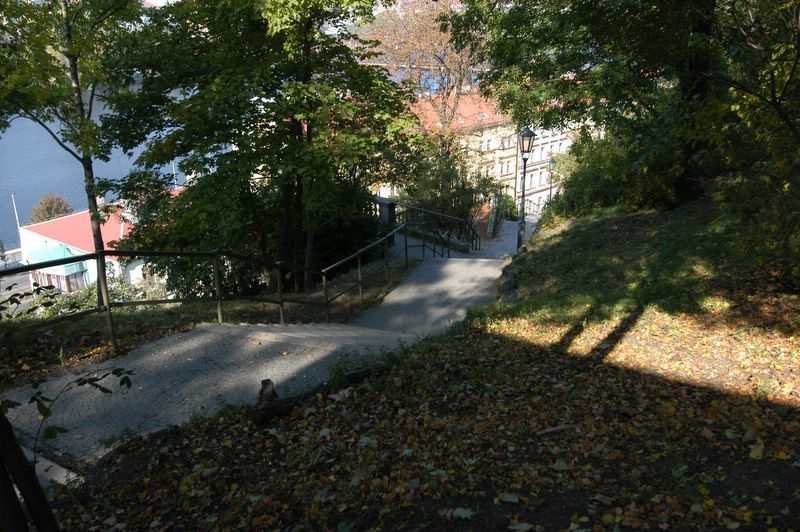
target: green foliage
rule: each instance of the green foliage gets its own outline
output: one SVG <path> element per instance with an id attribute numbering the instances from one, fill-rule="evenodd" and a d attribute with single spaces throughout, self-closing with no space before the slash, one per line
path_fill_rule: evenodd
<path id="1" fill-rule="evenodd" d="M 501 219 L 510 220 L 517 220 L 519 216 L 518 206 L 511 195 L 505 193 L 501 193 L 496 196 L 498 215 Z"/>
<path id="2" fill-rule="evenodd" d="M 800 187 L 800 178 L 797 170 L 800 166 L 800 159 L 796 153 L 785 158 L 760 161 L 721 182 L 719 187 L 720 195 L 727 211 L 743 221 L 750 230 L 741 243 L 743 250 L 747 249 L 760 266 L 772 255 L 779 255 L 785 258 L 783 268 L 791 272 L 797 286 L 800 286 L 800 195 L 797 191 Z"/>
<path id="3" fill-rule="evenodd" d="M 495 180 L 470 170 L 466 157 L 459 149 L 456 139 L 440 136 L 433 136 L 419 142 L 415 147 L 415 157 L 410 181 L 400 190 L 399 197 L 401 202 L 465 220 L 472 221 L 476 215 L 477 207 L 489 203 L 491 197 L 500 191 L 501 187 Z"/>
<path id="4" fill-rule="evenodd" d="M 54 305 L 56 296 L 53 285 L 41 286 L 37 283 L 33 283 L 32 290 L 21 292 L 15 289 L 15 283 L 5 288 L 6 296 L 0 301 L 0 320 L 12 320 L 26 317 L 42 311 Z M 10 331 L 4 329 L 4 335 L 8 335 Z"/>
<path id="5" fill-rule="evenodd" d="M 677 164 L 679 148 L 677 139 L 672 139 L 668 128 L 661 129 L 648 123 L 647 126 L 628 129 L 617 135 L 609 133 L 603 136 L 594 136 L 584 130 L 573 143 L 568 154 L 559 158 L 556 177 L 560 190 L 545 207 L 540 221 L 547 226 L 556 220 L 588 214 L 607 207 L 622 206 L 630 210 L 667 204 L 673 200 L 674 179 L 683 169 Z M 661 132 L 661 143 L 655 143 L 649 136 L 655 132 Z"/>
<path id="6" fill-rule="evenodd" d="M 799 263 L 798 244 L 800 225 L 797 218 L 800 134 L 800 9 L 796 2 L 763 0 L 706 0 L 674 4 L 651 0 L 634 4 L 619 0 L 573 3 L 565 10 L 563 1 L 549 0 L 508 5 L 487 0 L 467 0 L 465 11 L 450 18 L 456 41 L 474 48 L 487 67 L 483 76 L 502 105 L 520 123 L 547 127 L 588 124 L 606 131 L 607 138 L 575 147 L 575 166 L 562 178 L 563 193 L 546 209 L 545 220 L 587 212 L 605 205 L 616 204 L 632 208 L 666 203 L 673 205 L 701 194 L 716 177 L 723 177 L 719 190 L 728 211 L 750 227 L 754 221 L 758 227 L 750 242 L 766 242 L 793 264 Z"/>
<path id="7" fill-rule="evenodd" d="M 314 269 L 328 259 L 335 244 L 340 258 L 374 229 L 364 226 L 368 205 L 365 189 L 392 171 L 387 166 L 409 135 L 411 122 L 404 110 L 404 94 L 390 81 L 384 71 L 362 64 L 370 54 L 366 45 L 347 32 L 348 17 L 368 14 L 371 2 L 307 0 L 292 3 L 270 2 L 232 6 L 204 0 L 174 4 L 158 10 L 120 46 L 118 55 L 110 64 L 116 81 L 128 88 L 137 77 L 138 90 L 117 90 L 109 102 L 115 113 L 104 121 L 127 148 L 147 140 L 148 146 L 140 161 L 147 170 L 133 174 L 119 187 L 121 196 L 133 200 L 140 212 L 137 228 L 124 245 L 161 249 L 200 250 L 224 249 L 259 258 L 266 266 L 277 261 L 294 266 L 295 288 L 312 281 L 300 268 Z M 169 271 L 168 282 L 181 293 L 206 294 L 211 286 L 209 264 L 181 259 L 152 261 L 157 272 Z M 257 286 L 261 272 L 249 266 L 225 263 L 226 292 L 243 293 Z M 175 160 L 193 181 L 174 199 L 165 190 L 165 181 L 150 170 Z M 343 231 L 350 224 L 359 225 L 350 239 Z"/>
<path id="8" fill-rule="evenodd" d="M 98 300 L 97 289 L 97 284 L 93 283 L 89 286 L 71 293 L 61 293 L 51 288 L 48 292 L 40 296 L 49 304 L 41 304 L 37 312 L 37 316 L 43 319 L 50 319 L 96 308 Z M 108 283 L 109 298 L 113 302 L 131 301 L 139 298 L 140 292 L 138 288 L 117 277 L 108 274 Z"/>

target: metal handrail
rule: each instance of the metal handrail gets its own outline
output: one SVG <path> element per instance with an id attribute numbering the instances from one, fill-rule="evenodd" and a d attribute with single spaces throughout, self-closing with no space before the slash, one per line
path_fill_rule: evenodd
<path id="1" fill-rule="evenodd" d="M 396 204 L 408 211 L 413 211 L 421 213 L 457 223 L 465 232 L 467 237 L 465 241 L 470 249 L 476 251 L 480 250 L 481 244 L 481 240 L 480 236 L 469 221 L 450 215 L 415 206 L 398 203 Z M 409 224 L 408 220 L 405 221 Z"/>
<path id="2" fill-rule="evenodd" d="M 325 307 L 326 322 L 329 320 L 330 303 L 358 284 L 360 297 L 363 303 L 363 279 L 361 271 L 362 255 L 372 250 L 403 230 L 407 225 L 401 224 L 385 235 L 347 257 L 321 270 L 303 267 L 295 267 L 291 264 L 279 262 L 268 264 L 262 259 L 225 251 L 173 251 L 104 249 L 93 253 L 0 270 L 0 278 L 41 269 L 91 260 L 100 262 L 107 256 L 135 258 L 140 257 L 193 257 L 211 259 L 213 267 L 214 287 L 214 295 L 204 297 L 144 300 L 124 302 L 111 302 L 104 284 L 98 276 L 98 285 L 107 304 L 91 309 L 61 316 L 39 322 L 23 325 L 23 328 L 39 327 L 104 311 L 107 315 L 108 334 L 112 345 L 116 350 L 116 342 L 111 314 L 112 308 L 191 302 L 216 301 L 218 322 L 223 323 L 222 301 L 230 299 L 222 294 L 221 275 L 221 257 L 227 257 L 254 263 L 277 272 L 277 299 L 236 295 L 237 298 L 259 300 L 278 304 L 280 308 L 280 323 L 284 324 L 284 303 L 293 303 Z M 282 285 L 282 272 L 288 267 L 297 270 L 309 272 L 322 276 L 323 283 L 324 303 L 284 297 Z M 358 281 L 333 297 L 328 296 L 328 274 L 334 269 L 354 259 L 358 260 Z M 405 248 L 390 257 L 384 253 L 383 258 L 386 282 L 389 278 L 388 261 L 405 252 L 405 263 L 408 268 L 408 247 L 407 236 L 405 235 Z"/>
<path id="3" fill-rule="evenodd" d="M 467 223 L 465 220 L 460 218 L 435 211 L 416 206 L 403 204 L 398 202 L 397 205 L 404 208 L 421 212 L 428 214 L 433 215 L 440 218 L 449 219 L 461 223 Z"/>
<path id="4" fill-rule="evenodd" d="M 11 276 L 19 273 L 23 273 L 46 268 L 90 260 L 96 259 L 97 255 L 96 253 L 91 253 L 62 259 L 58 259 L 11 268 L 0 270 L 0 277 Z"/>
<path id="5" fill-rule="evenodd" d="M 364 247 L 358 250 L 349 256 L 327 267 L 322 269 L 322 273 L 326 273 L 331 270 L 357 257 L 367 251 L 375 247 L 379 244 L 400 231 L 405 228 L 407 224 L 400 224 L 396 228 L 379 239 Z"/>
<path id="6" fill-rule="evenodd" d="M 210 251 L 166 251 L 144 250 L 122 250 L 111 249 L 99 251 L 105 256 L 116 256 L 132 258 L 137 257 L 159 257 L 184 256 L 189 257 L 212 258 L 217 255 L 232 255 L 231 253 L 219 251 L 218 252 Z"/>

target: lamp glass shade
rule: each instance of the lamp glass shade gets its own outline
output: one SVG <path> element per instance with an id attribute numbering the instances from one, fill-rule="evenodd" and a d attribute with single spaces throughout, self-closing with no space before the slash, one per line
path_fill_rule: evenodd
<path id="1" fill-rule="evenodd" d="M 548 162 L 550 172 L 553 172 L 555 169 L 556 165 L 556 161 L 554 158 L 550 158 Z"/>
<path id="2" fill-rule="evenodd" d="M 528 127 L 524 127 L 519 134 L 519 141 L 520 151 L 522 154 L 526 154 L 530 153 L 532 145 L 535 135 Z"/>

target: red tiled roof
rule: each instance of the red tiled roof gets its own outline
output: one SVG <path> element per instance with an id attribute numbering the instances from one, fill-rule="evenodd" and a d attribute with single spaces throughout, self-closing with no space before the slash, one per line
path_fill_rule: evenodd
<path id="1" fill-rule="evenodd" d="M 21 227 L 24 229 L 65 244 L 69 246 L 88 253 L 94 252 L 94 246 L 90 221 L 89 211 L 87 210 L 46 221 Z M 109 215 L 100 227 L 105 249 L 109 249 L 109 242 L 119 240 L 128 234 L 133 226 L 130 222 L 124 221 L 118 211 Z"/>
<path id="2" fill-rule="evenodd" d="M 508 117 L 500 113 L 495 102 L 485 98 L 476 92 L 468 92 L 461 95 L 450 125 L 451 129 L 459 130 L 498 124 L 509 121 Z M 412 106 L 412 110 L 419 118 L 426 130 L 438 129 L 442 128 L 439 115 L 430 101 L 420 98 Z"/>

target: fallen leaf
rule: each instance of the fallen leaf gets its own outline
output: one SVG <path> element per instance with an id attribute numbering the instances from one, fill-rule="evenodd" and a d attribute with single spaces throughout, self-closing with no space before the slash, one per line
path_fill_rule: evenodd
<path id="1" fill-rule="evenodd" d="M 755 460 L 759 460 L 763 459 L 764 453 L 764 442 L 759 438 L 756 443 L 751 446 L 750 449 L 749 457 Z"/>
<path id="2" fill-rule="evenodd" d="M 454 510 L 452 515 L 457 518 L 464 519 L 471 519 L 476 513 L 475 511 L 465 508 L 459 507 Z"/>

